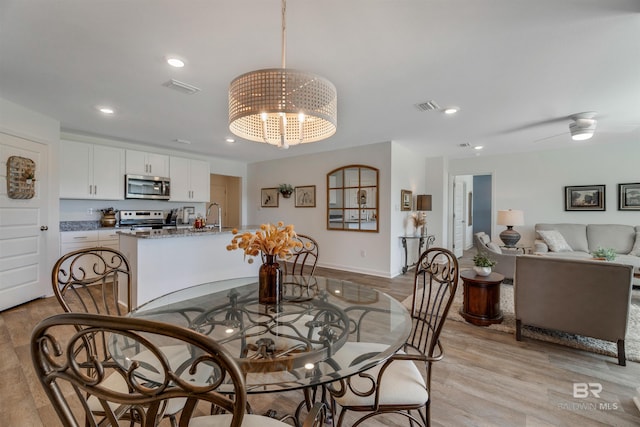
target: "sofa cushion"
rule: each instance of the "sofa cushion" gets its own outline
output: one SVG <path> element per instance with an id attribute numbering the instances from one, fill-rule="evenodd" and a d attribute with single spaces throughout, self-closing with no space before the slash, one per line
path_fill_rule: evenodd
<path id="1" fill-rule="evenodd" d="M 486 244 L 486 245 L 488 249 L 494 252 L 501 254 L 502 252 L 501 248 L 495 243 L 494 242 L 490 242 Z"/>
<path id="2" fill-rule="evenodd" d="M 587 227 L 587 237 L 589 244 L 589 252 L 593 252 L 599 248 L 613 248 L 617 254 L 628 254 L 632 249 L 634 245 L 636 232 L 634 227 L 629 225 L 611 224 L 589 224 Z"/>
<path id="3" fill-rule="evenodd" d="M 635 241 L 634 245 L 632 249 L 629 253 L 629 255 L 640 257 L 640 231 L 635 232 Z"/>
<path id="4" fill-rule="evenodd" d="M 559 224 L 536 224 L 535 228 L 538 233 L 541 230 L 557 230 L 564 238 L 573 251 L 578 251 L 589 252 L 589 247 L 586 230 L 587 228 L 586 224 L 573 224 L 561 223 Z M 542 236 L 540 236 L 541 240 Z"/>
<path id="5" fill-rule="evenodd" d="M 565 252 L 572 251 L 572 247 L 568 243 L 560 232 L 556 230 L 539 230 L 538 232 L 542 238 L 549 247 L 550 250 L 554 252 Z"/>

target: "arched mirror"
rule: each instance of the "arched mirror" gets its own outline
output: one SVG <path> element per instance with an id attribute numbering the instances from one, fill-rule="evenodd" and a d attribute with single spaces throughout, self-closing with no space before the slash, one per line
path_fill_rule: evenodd
<path id="1" fill-rule="evenodd" d="M 378 205 L 379 201 L 378 192 L 378 169 L 362 165 L 350 165 L 333 170 L 327 174 L 327 229 L 332 230 L 361 231 L 378 232 L 379 216 Z"/>

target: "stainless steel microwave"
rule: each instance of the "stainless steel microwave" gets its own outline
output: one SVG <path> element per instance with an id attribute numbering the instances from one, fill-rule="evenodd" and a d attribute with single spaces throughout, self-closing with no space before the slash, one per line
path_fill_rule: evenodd
<path id="1" fill-rule="evenodd" d="M 146 176 L 138 175 L 125 175 L 125 199 L 144 199 L 165 200 L 169 200 L 170 196 L 170 179 L 166 177 Z"/>

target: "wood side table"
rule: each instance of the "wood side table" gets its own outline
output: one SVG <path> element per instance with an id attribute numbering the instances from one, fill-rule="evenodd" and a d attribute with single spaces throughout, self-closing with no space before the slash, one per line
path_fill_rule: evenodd
<path id="1" fill-rule="evenodd" d="M 466 270 L 459 273 L 463 281 L 464 295 L 463 306 L 460 310 L 461 316 L 467 321 L 475 325 L 482 326 L 486 326 L 496 323 L 501 323 L 503 319 L 503 315 L 500 306 L 500 285 L 504 279 L 503 275 L 493 272 L 488 276 L 480 276 L 476 274 L 474 270 Z"/>

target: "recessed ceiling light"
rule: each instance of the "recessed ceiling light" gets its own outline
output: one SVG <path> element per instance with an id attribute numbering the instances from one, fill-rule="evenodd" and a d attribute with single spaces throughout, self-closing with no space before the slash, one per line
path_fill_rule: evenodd
<path id="1" fill-rule="evenodd" d="M 181 68 L 185 65 L 184 61 L 178 58 L 173 57 L 169 57 L 168 59 L 167 57 L 167 63 L 172 66 L 177 68 Z"/>
<path id="2" fill-rule="evenodd" d="M 106 106 L 99 106 L 95 108 L 99 109 L 97 110 L 104 114 L 110 115 L 115 113 L 115 111 L 113 108 Z"/>
<path id="3" fill-rule="evenodd" d="M 477 150 L 482 150 L 484 147 L 480 145 L 476 146 L 474 146 L 474 149 Z"/>
<path id="4" fill-rule="evenodd" d="M 444 113 L 449 115 L 457 113 L 459 110 L 459 108 L 457 107 L 448 107 L 443 110 Z"/>
<path id="5" fill-rule="evenodd" d="M 235 139 L 229 137 L 224 140 L 228 143 L 234 143 L 235 141 Z"/>

